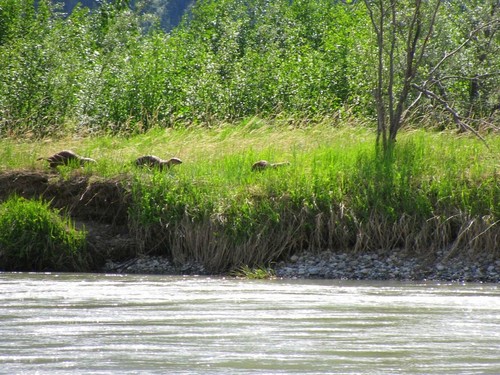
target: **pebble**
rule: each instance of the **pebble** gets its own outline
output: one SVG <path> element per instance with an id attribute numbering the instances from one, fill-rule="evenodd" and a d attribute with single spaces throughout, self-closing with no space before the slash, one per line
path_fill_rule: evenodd
<path id="1" fill-rule="evenodd" d="M 302 253 L 297 259 L 279 262 L 274 269 L 277 277 L 286 278 L 325 278 L 371 280 L 436 280 L 451 281 L 500 282 L 499 272 L 497 271 L 498 261 L 485 260 L 469 261 L 462 259 L 442 259 L 430 264 L 423 259 L 419 259 L 408 257 L 396 251 L 390 254 L 370 254 L 360 255 L 327 251 L 318 254 L 312 253 Z M 444 258 L 446 254 L 444 252 L 439 255 Z M 320 258 L 323 262 L 317 262 Z"/>
<path id="2" fill-rule="evenodd" d="M 444 252 L 438 253 L 439 258 L 432 264 L 422 259 L 412 258 L 393 250 L 390 254 L 369 254 L 361 255 L 328 251 L 314 253 L 308 252 L 294 255 L 273 265 L 274 274 L 279 278 L 292 279 L 341 279 L 372 280 L 413 280 L 417 281 L 428 280 L 483 282 L 500 283 L 500 261 L 485 258 L 472 261 L 465 259 L 447 259 Z M 195 262 L 188 262 L 180 266 L 176 266 L 166 258 L 145 256 L 126 262 L 119 263 L 108 261 L 104 267 L 103 271 L 117 273 L 188 275 L 207 275 L 208 273 L 202 265 Z"/>
<path id="3" fill-rule="evenodd" d="M 110 273 L 148 274 L 184 275 L 203 275 L 208 274 L 202 265 L 195 262 L 188 262 L 180 266 L 176 266 L 166 257 L 143 256 L 124 262 L 115 262 L 108 260 L 103 268 L 103 272 Z"/>

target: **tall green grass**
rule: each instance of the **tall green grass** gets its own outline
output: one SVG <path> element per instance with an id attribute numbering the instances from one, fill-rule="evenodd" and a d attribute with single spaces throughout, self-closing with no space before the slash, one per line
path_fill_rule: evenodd
<path id="1" fill-rule="evenodd" d="M 453 246 L 471 256 L 498 251 L 500 192 L 495 152 L 499 150 L 498 138 L 491 138 L 493 151 L 489 151 L 474 139 L 455 137 L 449 134 L 418 132 L 404 134 L 390 158 L 381 160 L 373 146 L 373 135 L 367 130 L 312 128 L 286 132 L 262 130 L 268 141 L 257 150 L 252 147 L 224 151 L 223 157 L 215 151 L 197 166 L 183 165 L 169 175 L 153 175 L 147 183 L 143 178 L 136 186 L 137 204 L 130 212 L 137 228 L 153 228 L 160 238 L 152 236 L 152 243 L 164 243 L 164 251 L 182 259 L 188 254 L 217 269 L 241 264 L 262 264 L 285 254 L 306 249 L 316 251 L 326 248 L 355 251 L 388 251 L 401 248 L 414 255 L 427 256 L 435 250 Z M 260 158 L 291 161 L 291 167 L 254 173 L 250 169 L 251 162 Z M 248 133 L 231 129 L 220 142 L 222 150 L 226 139 L 239 138 L 235 145 L 244 144 Z M 291 135 L 286 146 L 279 143 Z M 258 133 L 252 141 L 258 144 Z"/>
<path id="2" fill-rule="evenodd" d="M 129 210 L 129 228 L 142 246 L 139 252 L 168 255 L 180 262 L 193 258 L 215 271 L 247 265 L 262 265 L 294 252 L 330 249 L 341 251 L 382 252 L 403 249 L 410 254 L 432 258 L 437 250 L 448 249 L 473 257 L 498 255 L 499 244 L 500 196 L 498 155 L 500 151 L 500 139 L 496 135 L 487 136 L 490 151 L 477 139 L 445 132 L 409 131 L 402 133 L 392 155 L 382 160 L 374 145 L 375 135 L 370 129 L 360 126 L 333 127 L 326 123 L 312 127 L 285 127 L 256 119 L 237 127 L 157 129 L 142 135 L 125 138 L 114 137 L 77 140 L 74 144 L 99 163 L 84 168 L 89 173 L 120 180 L 130 188 L 132 203 Z M 165 172 L 135 169 L 132 162 L 138 155 L 150 153 L 163 157 L 178 156 L 185 162 Z M 12 160 L 11 168 L 26 162 L 38 169 L 46 168 L 42 163 L 16 157 L 18 150 L 8 146 L 11 141 L 4 140 L 2 149 Z M 290 166 L 258 172 L 251 171 L 251 164 L 262 158 L 271 162 L 290 161 Z M 47 150 L 57 148 L 57 142 L 44 145 Z M 18 149 L 41 146 L 27 143 Z"/>
<path id="3" fill-rule="evenodd" d="M 38 200 L 28 200 L 17 196 L 13 196 L 6 201 L 0 204 L 0 269 L 10 271 L 79 271 L 87 269 L 87 261 L 85 251 L 85 232 L 76 230 L 73 224 L 69 219 L 62 217 L 58 211 L 51 209 L 49 203 Z"/>

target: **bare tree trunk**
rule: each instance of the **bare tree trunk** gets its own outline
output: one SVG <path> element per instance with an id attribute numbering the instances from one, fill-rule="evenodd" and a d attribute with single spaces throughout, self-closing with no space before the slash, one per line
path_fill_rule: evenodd
<path id="1" fill-rule="evenodd" d="M 371 8 L 367 6 L 372 24 L 374 28 L 377 38 L 378 51 L 377 86 L 374 93 L 376 103 L 377 117 L 377 145 L 380 145 L 381 141 L 384 151 L 387 147 L 387 132 L 385 108 L 384 97 L 383 98 L 384 86 L 383 74 L 384 68 L 384 15 L 386 11 L 383 2 L 378 3 L 380 15 L 378 21 Z"/>
<path id="2" fill-rule="evenodd" d="M 364 0 L 377 38 L 378 55 L 377 86 L 375 90 L 375 97 L 377 112 L 377 145 L 382 138 L 382 146 L 384 151 L 389 151 L 396 140 L 397 134 L 403 123 L 405 107 L 415 76 L 420 65 L 433 30 L 434 25 L 441 0 L 437 0 L 431 11 L 426 33 L 423 29 L 423 18 L 430 14 L 423 14 L 422 6 L 427 3 L 423 0 L 414 0 L 411 16 L 408 20 L 406 28 L 399 24 L 406 24 L 399 19 L 402 5 L 398 0 L 378 0 L 374 1 Z M 398 86 L 396 63 L 399 59 L 396 54 L 401 44 L 405 55 L 403 68 L 404 73 Z M 406 35 L 406 42 L 401 42 L 401 35 Z M 399 94 L 394 92 L 399 87 Z M 386 59 L 388 68 L 386 73 Z"/>

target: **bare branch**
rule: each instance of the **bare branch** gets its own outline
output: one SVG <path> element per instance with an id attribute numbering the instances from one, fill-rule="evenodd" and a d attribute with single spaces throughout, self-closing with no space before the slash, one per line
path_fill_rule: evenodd
<path id="1" fill-rule="evenodd" d="M 500 23 L 500 19 L 496 19 L 492 21 L 482 25 L 475 29 L 471 31 L 466 39 L 458 46 L 450 52 L 445 54 L 441 60 L 433 67 L 429 73 L 429 78 L 421 87 L 425 87 L 434 74 L 445 61 L 459 52 L 463 48 L 472 40 L 475 35 L 484 29 L 493 25 L 497 23 Z"/>
<path id="2" fill-rule="evenodd" d="M 385 108 L 383 94 L 383 81 L 384 61 L 383 57 L 384 49 L 383 51 L 384 43 L 384 25 L 385 11 L 384 4 L 381 0 L 378 3 L 380 15 L 377 20 L 373 10 L 372 5 L 370 5 L 369 0 L 364 0 L 366 7 L 368 10 L 371 21 L 377 37 L 378 53 L 378 77 L 377 86 L 375 90 L 375 98 L 377 109 L 377 120 L 378 124 L 377 133 L 377 144 L 379 144 L 380 139 L 382 136 L 383 148 L 386 149 L 386 133 L 385 112 Z"/>
<path id="3" fill-rule="evenodd" d="M 369 3 L 368 0 L 364 0 L 366 7 L 369 13 L 370 18 L 372 25 L 374 28 L 376 34 L 379 35 L 380 31 L 376 22 L 375 21 L 375 17 L 372 8 Z"/>
<path id="4" fill-rule="evenodd" d="M 490 149 L 485 139 L 474 129 L 463 121 L 463 119 L 447 102 L 431 91 L 423 87 L 417 85 L 413 83 L 412 86 L 413 87 L 428 97 L 436 100 L 443 106 L 446 111 L 450 113 L 453 119 L 457 126 L 463 130 L 469 131 L 473 133 L 476 137 L 482 141 L 488 149 Z"/>
<path id="5" fill-rule="evenodd" d="M 402 121 L 404 121 L 407 115 L 417 104 L 420 100 L 423 94 L 424 93 L 420 92 L 419 93 L 417 97 L 405 110 L 402 115 L 401 120 Z"/>
<path id="6" fill-rule="evenodd" d="M 391 0 L 391 41 L 389 55 L 389 72 L 387 90 L 389 103 L 388 107 L 389 111 L 389 124 L 392 124 L 394 120 L 394 94 L 393 90 L 394 86 L 394 52 L 396 48 L 397 39 L 396 34 L 397 36 L 396 24 L 397 26 L 396 11 L 396 5 L 394 0 Z"/>
<path id="7" fill-rule="evenodd" d="M 469 80 L 480 79 L 495 76 L 500 76 L 500 71 L 494 71 L 496 72 L 492 72 L 481 74 L 480 74 L 473 76 L 458 76 L 460 75 L 447 76 L 441 77 L 438 79 L 434 77 L 435 82 L 436 81 L 443 81 L 451 79 L 458 79 Z"/>
<path id="8" fill-rule="evenodd" d="M 395 139 L 397 133 L 402 124 L 405 112 L 404 109 L 404 105 L 408 96 L 411 87 L 411 83 L 415 77 L 420 61 L 420 57 L 415 62 L 415 56 L 418 49 L 418 43 L 421 38 L 422 29 L 421 10 L 422 0 L 417 0 L 415 4 L 415 8 L 413 12 L 413 16 L 409 26 L 406 44 L 406 66 L 403 81 L 395 111 L 394 116 L 391 120 L 390 131 L 391 139 Z M 434 14 L 429 25 L 429 30 L 421 47 L 420 55 L 424 53 L 428 39 L 432 32 L 435 20 L 435 14 Z M 438 12 L 436 8 L 434 12 Z"/>
<path id="9" fill-rule="evenodd" d="M 423 93 L 430 98 L 433 95 L 428 95 L 425 91 L 434 95 L 434 98 L 442 103 L 447 103 L 446 100 L 439 97 L 431 91 L 427 89 L 429 82 L 440 82 L 444 80 L 460 78 L 470 80 L 493 76 L 500 74 L 500 71 L 482 74 L 471 77 L 464 77 L 452 76 L 442 77 L 438 79 L 434 76 L 435 72 L 450 58 L 459 52 L 481 31 L 494 25 L 500 23 L 500 19 L 495 19 L 478 27 L 470 32 L 467 38 L 458 46 L 450 52 L 445 53 L 442 59 L 432 68 L 428 74 L 428 78 L 419 86 L 413 84 L 411 85 L 419 90 L 419 94 L 415 100 L 408 106 L 402 115 L 402 121 L 406 118 L 407 114 L 415 107 L 422 97 Z M 424 55 L 425 48 L 424 48 L 430 38 L 435 20 L 441 1 L 436 4 L 432 17 L 431 26 L 429 29 L 422 48 L 420 54 L 416 67 L 418 67 Z M 456 123 L 463 129 L 469 127 L 462 120 L 460 116 L 458 116 L 458 123 L 456 115 L 452 115 Z M 469 129 L 474 132 L 473 128 Z M 449 106 L 447 107 L 453 111 Z"/>
<path id="10" fill-rule="evenodd" d="M 422 45 L 418 59 L 416 65 L 417 69 L 419 65 L 420 66 L 424 56 L 426 48 L 427 45 L 433 32 L 436 18 L 439 9 L 442 1 L 440 0 L 436 3 L 431 19 L 429 28 L 426 36 Z M 416 74 L 416 68 L 415 70 L 414 74 Z"/>

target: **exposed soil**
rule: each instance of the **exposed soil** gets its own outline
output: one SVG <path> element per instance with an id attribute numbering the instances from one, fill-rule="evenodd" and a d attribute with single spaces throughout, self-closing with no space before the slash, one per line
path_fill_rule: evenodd
<path id="1" fill-rule="evenodd" d="M 132 203 L 132 196 L 128 176 L 121 176 L 114 179 L 104 179 L 97 176 L 86 175 L 79 168 L 66 178 L 54 171 L 18 170 L 0 172 L 0 202 L 4 201 L 14 194 L 28 199 L 41 198 L 73 219 L 77 228 L 86 229 L 91 271 L 154 273 L 206 273 L 205 263 L 184 258 L 180 265 L 166 257 L 160 258 L 140 252 L 146 245 L 138 234 L 131 231 L 129 227 L 129 210 Z M 277 271 L 284 277 L 364 278 L 369 279 L 391 278 L 398 279 L 431 279 L 500 282 L 500 261 L 494 253 L 477 256 L 473 259 L 449 257 L 445 249 L 436 253 L 434 258 L 423 265 L 413 258 L 406 259 L 404 254 L 391 254 L 391 258 L 385 260 L 371 254 L 339 254 L 328 252 L 292 256 L 288 261 L 282 261 L 277 266 Z M 199 246 L 199 238 L 210 243 L 211 236 L 201 233 L 199 237 L 195 237 L 193 246 Z"/>
<path id="2" fill-rule="evenodd" d="M 93 176 L 82 175 L 80 171 L 76 171 L 68 178 L 63 178 L 56 172 L 18 170 L 16 171 L 0 172 L 0 202 L 4 201 L 14 194 L 28 199 L 41 198 L 51 203 L 52 207 L 59 209 L 71 217 L 75 221 L 76 227 L 88 231 L 87 238 L 89 249 L 93 263 L 93 268 L 99 269 L 106 259 L 124 259 L 135 255 L 137 251 L 136 240 L 131 236 L 127 225 L 128 217 L 128 211 L 131 199 L 126 180 L 103 180 Z"/>

